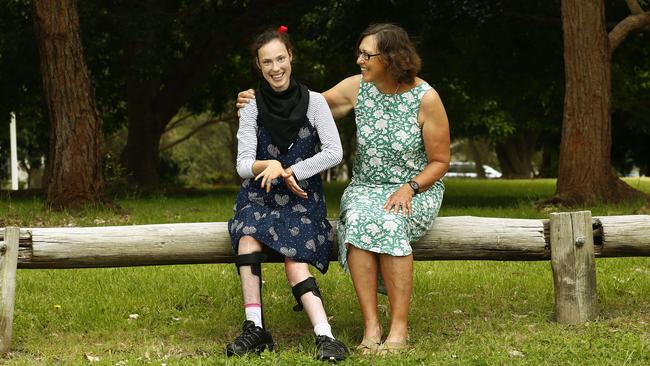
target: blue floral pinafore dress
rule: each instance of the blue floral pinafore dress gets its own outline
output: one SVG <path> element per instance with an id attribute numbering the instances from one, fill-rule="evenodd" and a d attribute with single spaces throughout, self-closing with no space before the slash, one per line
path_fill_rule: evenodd
<path id="1" fill-rule="evenodd" d="M 307 192 L 309 198 L 300 198 L 288 189 L 282 178 L 273 180 L 270 192 L 260 187 L 260 182 L 251 178 L 243 180 L 234 209 L 234 217 L 227 222 L 234 254 L 238 252 L 239 239 L 245 235 L 250 235 L 272 250 L 296 261 L 309 263 L 324 274 L 328 269 L 333 236 L 332 228 L 326 216 L 327 214 L 324 193 L 320 173 L 297 183 Z M 256 160 L 278 160 L 284 168 L 309 158 L 320 151 L 320 140 L 316 130 L 305 117 L 305 123 L 301 128 L 294 142 L 286 153 L 281 154 L 277 146 L 273 144 L 270 135 L 266 129 L 258 123 Z"/>

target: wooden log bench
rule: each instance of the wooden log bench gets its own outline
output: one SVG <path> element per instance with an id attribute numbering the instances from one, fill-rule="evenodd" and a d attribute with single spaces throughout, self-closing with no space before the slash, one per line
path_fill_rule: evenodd
<path id="1" fill-rule="evenodd" d="M 650 256 L 650 215 L 640 215 L 592 217 L 589 211 L 576 212 L 551 214 L 549 219 L 517 219 L 462 216 L 437 218 L 431 230 L 413 246 L 415 260 L 480 260 L 519 261 L 550 260 L 555 290 L 555 319 L 561 324 L 581 324 L 597 317 L 597 301 L 595 267 L 595 257 Z M 2 292 L 0 308 L 0 353 L 7 353 L 11 346 L 16 272 L 17 268 L 86 268 L 207 263 L 233 263 L 234 257 L 232 252 L 226 223 L 220 222 L 99 227 L 25 228 L 9 227 L 0 231 L 0 285 Z M 331 259 L 336 261 L 336 249 Z"/>

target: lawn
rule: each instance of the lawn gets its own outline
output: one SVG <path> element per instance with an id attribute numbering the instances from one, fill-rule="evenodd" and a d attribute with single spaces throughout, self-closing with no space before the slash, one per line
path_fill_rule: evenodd
<path id="1" fill-rule="evenodd" d="M 239 282 L 233 265 L 195 265 L 69 270 L 18 270 L 12 353 L 4 362 L 9 365 L 93 364 L 98 365 L 212 365 L 216 364 L 253 365 L 318 364 L 310 359 L 314 349 L 312 332 L 305 314 L 291 311 L 294 301 L 280 264 L 267 264 L 264 268 L 264 300 L 268 326 L 279 346 L 278 352 L 264 353 L 261 357 L 225 358 L 224 345 L 239 333 L 243 315 Z M 600 315 L 596 321 L 580 326 L 562 326 L 553 322 L 553 286 L 550 262 L 437 261 L 416 263 L 414 290 L 410 317 L 412 350 L 408 354 L 378 359 L 354 354 L 344 364 L 499 365 L 503 364 L 556 365 L 650 365 L 650 258 L 611 258 L 596 260 Z M 190 194 L 117 200 L 125 212 L 119 213 L 89 207 L 82 215 L 44 211 L 38 197 L 3 195 L 0 204 L 0 226 L 93 226 L 228 220 L 236 191 L 236 186 Z M 469 215 L 501 217 L 546 218 L 551 210 L 537 211 L 535 202 L 554 193 L 554 180 L 448 180 L 441 216 Z M 334 264 L 324 277 L 316 273 L 335 334 L 351 346 L 359 342 L 362 334 L 362 322 L 350 279 Z M 587 207 L 596 215 L 618 215 L 645 212 L 640 202 L 636 204 Z M 336 217 L 344 184 L 327 185 L 329 216 Z M 639 178 L 627 182 L 650 194 L 650 178 Z M 387 330 L 387 300 L 380 297 L 384 323 Z"/>

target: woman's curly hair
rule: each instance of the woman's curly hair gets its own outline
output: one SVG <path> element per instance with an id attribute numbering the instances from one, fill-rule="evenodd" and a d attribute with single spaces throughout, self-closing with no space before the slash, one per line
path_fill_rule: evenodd
<path id="1" fill-rule="evenodd" d="M 364 38 L 371 35 L 376 36 L 378 51 L 382 60 L 391 76 L 399 83 L 412 83 L 417 75 L 421 68 L 421 59 L 417 52 L 406 31 L 402 28 L 394 24 L 382 23 L 370 25 L 365 31 L 364 29 L 357 42 L 357 49 Z"/>

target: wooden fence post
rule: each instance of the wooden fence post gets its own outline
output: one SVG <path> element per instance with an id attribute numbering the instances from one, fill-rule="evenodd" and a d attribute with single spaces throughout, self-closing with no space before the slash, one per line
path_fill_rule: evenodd
<path id="1" fill-rule="evenodd" d="M 10 351 L 11 347 L 15 293 L 16 275 L 19 244 L 20 229 L 16 227 L 8 227 L 5 229 L 4 244 L 1 249 L 0 266 L 0 287 L 2 294 L 0 306 L 0 354 L 4 355 Z"/>
<path id="2" fill-rule="evenodd" d="M 592 217 L 590 211 L 567 213 L 551 213 L 550 219 L 551 263 L 553 272 L 555 293 L 555 314 L 557 322 L 570 325 L 581 324 L 594 319 L 597 315 L 597 297 L 594 250 L 592 227 Z"/>

